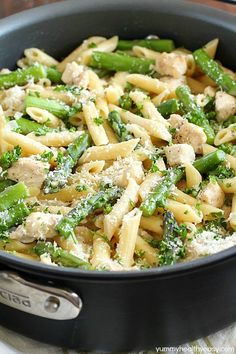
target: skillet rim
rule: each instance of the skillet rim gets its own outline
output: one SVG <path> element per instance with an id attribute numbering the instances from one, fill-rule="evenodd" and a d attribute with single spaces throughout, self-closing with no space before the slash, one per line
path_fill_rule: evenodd
<path id="1" fill-rule="evenodd" d="M 145 9 L 146 11 L 150 3 L 150 9 L 155 8 L 164 13 L 168 10 L 168 14 L 175 15 L 182 14 L 191 19 L 205 19 L 209 25 L 215 23 L 236 33 L 236 26 L 235 15 L 223 10 L 212 8 L 204 4 L 195 3 L 188 0 L 179 0 L 177 4 L 174 0 L 159 0 L 155 3 L 151 0 L 147 0 L 144 2 L 140 0 L 119 0 L 119 3 L 110 2 L 109 0 L 91 0 L 84 2 L 81 0 L 69 0 L 41 6 L 12 15 L 0 20 L 0 27 L 1 37 L 22 28 L 53 18 L 58 17 L 58 18 L 74 14 L 78 10 L 89 13 L 95 4 L 96 6 L 95 12 L 121 10 L 122 8 L 133 9 L 135 5 L 139 6 L 140 10 Z M 45 272 L 47 276 L 62 277 L 66 275 L 72 278 L 81 278 L 89 280 L 102 280 L 106 281 L 111 279 L 118 280 L 146 280 L 155 277 L 170 277 L 183 274 L 189 272 L 198 271 L 203 268 L 213 267 L 230 260 L 236 256 L 236 245 L 227 249 L 212 255 L 200 258 L 192 261 L 188 261 L 169 266 L 160 267 L 141 270 L 121 271 L 89 271 L 78 269 L 49 266 L 35 261 L 28 260 L 9 254 L 4 251 L 0 251 L 0 262 L 26 272 L 31 271 L 36 274 Z"/>

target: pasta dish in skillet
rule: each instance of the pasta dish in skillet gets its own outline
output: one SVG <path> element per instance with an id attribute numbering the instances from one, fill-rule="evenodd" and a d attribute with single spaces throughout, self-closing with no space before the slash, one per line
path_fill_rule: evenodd
<path id="1" fill-rule="evenodd" d="M 42 262 L 49 265 L 102 270 L 131 270 L 168 265 L 209 255 L 230 247 L 236 244 L 236 147 L 233 143 L 236 139 L 236 75 L 214 58 L 219 40 L 215 39 L 193 52 L 183 48 L 176 48 L 172 40 L 151 37 L 141 40 L 121 40 L 116 36 L 109 38 L 94 36 L 86 40 L 60 63 L 38 48 L 25 49 L 24 57 L 17 61 L 18 69 L 13 71 L 3 68 L 0 74 L 0 249 L 24 258 Z"/>

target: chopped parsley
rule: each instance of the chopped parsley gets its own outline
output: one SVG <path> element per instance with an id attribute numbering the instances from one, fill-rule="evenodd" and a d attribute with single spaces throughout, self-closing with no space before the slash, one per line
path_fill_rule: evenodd
<path id="1" fill-rule="evenodd" d="M 0 166 L 5 170 L 11 167 L 13 163 L 17 161 L 20 158 L 21 154 L 21 147 L 17 145 L 10 151 L 8 151 L 2 154 L 2 155 L 0 158 Z"/>
<path id="2" fill-rule="evenodd" d="M 51 151 L 46 151 L 40 155 L 37 159 L 42 161 L 45 162 L 50 162 L 54 155 L 53 154 Z"/>
<path id="3" fill-rule="evenodd" d="M 54 91 L 59 92 L 69 92 L 75 95 L 80 95 L 82 90 L 84 89 L 82 88 L 77 86 L 63 85 L 57 85 L 54 89 Z"/>
<path id="4" fill-rule="evenodd" d="M 102 117 L 100 116 L 98 117 L 93 118 L 93 119 L 95 123 L 95 124 L 99 126 L 103 124 L 104 121 Z"/>
<path id="5" fill-rule="evenodd" d="M 217 177 L 219 179 L 231 178 L 236 176 L 236 174 L 234 170 L 221 164 L 220 166 L 219 164 L 215 170 L 210 172 L 210 177 L 209 175 L 210 180 L 215 177 L 217 181 Z"/>
<path id="6" fill-rule="evenodd" d="M 129 95 L 130 94 L 126 93 L 120 97 L 119 102 L 120 107 L 125 110 L 130 110 L 132 107 L 132 100 Z"/>
<path id="7" fill-rule="evenodd" d="M 39 128 L 35 131 L 35 135 L 38 136 L 44 136 L 49 132 L 53 130 L 48 127 L 44 125 L 43 126 Z"/>
<path id="8" fill-rule="evenodd" d="M 97 46 L 97 44 L 93 42 L 92 42 L 88 44 L 88 48 L 96 48 Z"/>
<path id="9" fill-rule="evenodd" d="M 227 154 L 231 155 L 236 156 L 236 145 L 235 145 L 228 143 L 226 144 L 221 144 L 219 148 L 219 149 L 223 151 Z"/>
<path id="10" fill-rule="evenodd" d="M 75 189 L 76 189 L 76 191 L 80 192 L 85 191 L 89 188 L 84 184 L 80 184 L 78 185 L 77 185 Z"/>
<path id="11" fill-rule="evenodd" d="M 103 207 L 103 210 L 105 214 L 109 214 L 110 213 L 112 209 L 112 205 L 108 203 Z"/>

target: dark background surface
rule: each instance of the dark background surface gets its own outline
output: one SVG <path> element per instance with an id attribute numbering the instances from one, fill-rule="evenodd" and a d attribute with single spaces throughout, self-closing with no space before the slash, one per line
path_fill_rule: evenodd
<path id="1" fill-rule="evenodd" d="M 23 10 L 32 8 L 38 6 L 55 2 L 59 2 L 63 0 L 0 0 L 0 18 L 7 16 L 14 13 L 19 12 Z M 188 0 L 191 1 L 206 4 L 210 6 L 216 7 L 232 12 L 236 14 L 236 6 L 228 4 L 224 2 L 213 0 Z M 120 1 L 118 0 L 110 0 L 113 1 Z"/>

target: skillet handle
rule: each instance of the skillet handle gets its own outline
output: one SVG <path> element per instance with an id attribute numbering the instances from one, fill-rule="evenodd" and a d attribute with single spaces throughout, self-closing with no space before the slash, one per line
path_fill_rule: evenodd
<path id="1" fill-rule="evenodd" d="M 82 308 L 82 300 L 77 294 L 69 290 L 34 283 L 24 279 L 16 273 L 11 271 L 5 270 L 7 271 L 0 271 L 0 303 L 37 316 L 55 320 L 70 320 L 76 318 L 79 314 Z"/>

